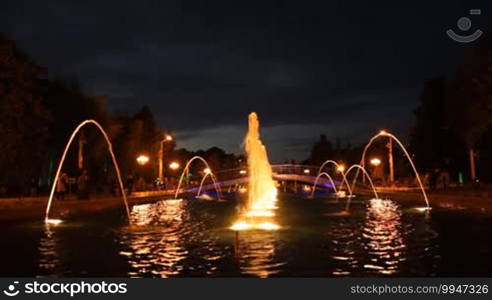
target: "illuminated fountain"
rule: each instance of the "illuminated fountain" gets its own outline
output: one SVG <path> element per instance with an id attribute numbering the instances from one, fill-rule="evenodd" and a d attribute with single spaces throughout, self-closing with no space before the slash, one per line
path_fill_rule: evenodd
<path id="1" fill-rule="evenodd" d="M 204 173 L 205 173 L 201 180 L 196 196 L 196 198 L 200 198 L 202 199 L 209 200 L 212 198 L 211 197 L 204 193 L 202 195 L 203 184 L 204 186 L 205 181 L 207 178 L 211 178 L 212 181 L 217 192 L 218 192 L 218 190 L 216 184 L 216 178 L 215 176 L 209 168 L 205 168 Z"/>
<path id="2" fill-rule="evenodd" d="M 366 153 L 368 149 L 372 144 L 376 140 L 382 137 L 387 137 L 397 142 L 397 143 L 404 153 L 410 164 L 412 168 L 417 180 L 423 196 L 427 207 L 421 208 L 418 209 L 423 211 L 431 209 L 427 195 L 421 180 L 420 176 L 412 159 L 408 152 L 404 146 L 398 138 L 392 134 L 382 130 L 376 135 L 371 138 L 365 147 L 362 154 L 360 165 L 363 167 L 365 166 L 365 159 Z M 358 170 L 354 178 L 353 185 L 354 186 L 358 177 Z"/>
<path id="3" fill-rule="evenodd" d="M 352 170 L 357 169 L 358 171 L 361 170 L 368 180 L 375 197 L 375 199 L 379 199 L 379 196 L 376 190 L 372 180 L 365 168 L 360 165 L 356 164 L 354 164 L 345 172 L 345 176 L 347 176 Z M 351 198 L 350 197 L 347 201 L 346 207 L 345 210 L 348 211 L 350 206 L 351 200 Z"/>
<path id="4" fill-rule="evenodd" d="M 107 144 L 109 152 L 111 156 L 112 160 L 116 173 L 123 200 L 125 206 L 126 214 L 130 223 L 130 213 L 128 204 L 122 180 L 120 171 L 115 157 L 110 140 L 106 132 L 98 122 L 94 120 L 85 120 L 76 127 L 71 136 L 65 148 L 58 166 L 53 183 L 51 189 L 45 214 L 45 223 L 55 225 L 59 224 L 63 221 L 59 219 L 50 219 L 49 214 L 51 207 L 54 194 L 64 162 L 70 146 L 81 128 L 89 124 L 92 124 L 96 126 L 102 134 Z"/>
<path id="5" fill-rule="evenodd" d="M 199 193 L 201 192 L 201 186 L 203 183 L 207 175 L 209 175 L 213 182 L 214 186 L 215 189 L 217 193 L 217 196 L 220 200 L 220 189 L 218 185 L 217 180 L 215 176 L 212 172 L 210 167 L 208 163 L 203 157 L 199 156 L 195 156 L 188 160 L 188 161 L 184 168 L 179 180 L 178 185 L 175 191 L 175 196 L 173 197 L 177 200 L 179 195 L 181 186 L 183 181 L 186 174 L 188 174 L 191 163 L 196 160 L 201 161 L 206 166 L 205 171 L 205 175 L 200 186 Z"/>
<path id="6" fill-rule="evenodd" d="M 265 147 L 260 139 L 259 126 L 259 121 L 256 113 L 252 112 L 248 117 L 248 131 L 245 140 L 245 146 L 247 157 L 249 179 L 248 192 L 248 198 L 246 203 L 243 207 L 239 220 L 234 223 L 231 229 L 236 230 L 258 229 L 271 230 L 279 229 L 279 226 L 271 219 L 274 215 L 274 209 L 276 209 L 277 191 L 272 175 L 272 170 L 268 158 L 267 152 Z"/>
<path id="7" fill-rule="evenodd" d="M 336 161 L 332 160 L 326 160 L 326 161 L 322 163 L 318 170 L 318 178 L 322 172 L 323 173 L 323 168 L 329 164 L 333 164 L 336 168 L 336 171 L 340 173 L 342 177 L 342 180 L 346 187 L 350 197 L 352 197 L 352 190 L 344 172 L 345 168 L 343 165 L 337 163 Z M 315 187 L 313 185 L 313 196 Z M 340 187 L 338 189 L 340 192 Z"/>
<path id="8" fill-rule="evenodd" d="M 332 178 L 329 174 L 325 172 L 322 172 L 318 174 L 315 180 L 313 185 L 312 190 L 310 197 L 314 197 L 315 192 L 319 179 L 323 176 L 327 177 L 331 184 L 336 195 L 337 194 L 338 196 L 339 192 L 338 190 L 337 192 L 337 188 L 335 184 L 335 183 Z"/>

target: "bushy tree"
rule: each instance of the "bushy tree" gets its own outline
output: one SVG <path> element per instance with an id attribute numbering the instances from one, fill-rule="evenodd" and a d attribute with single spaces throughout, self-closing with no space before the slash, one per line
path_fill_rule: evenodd
<path id="1" fill-rule="evenodd" d="M 464 150 L 464 144 L 456 138 L 446 121 L 446 108 L 448 104 L 448 100 L 446 94 L 447 84 L 444 77 L 440 77 L 429 80 L 425 84 L 420 99 L 420 104 L 414 112 L 416 121 L 416 125 L 412 129 L 410 137 L 410 147 L 411 151 L 414 155 L 414 159 L 419 170 L 426 171 L 437 168 L 445 168 L 456 171 L 463 169 L 466 156 Z"/>
<path id="2" fill-rule="evenodd" d="M 44 106 L 40 85 L 40 76 L 44 73 L 43 69 L 29 61 L 25 55 L 18 50 L 13 42 L 8 40 L 4 35 L 0 34 L 0 134 L 1 138 L 0 147 L 0 168 L 1 172 L 0 179 L 4 183 L 9 180 L 11 185 L 20 185 L 25 186 L 33 177 L 39 173 L 39 162 L 44 156 L 48 134 L 48 126 L 52 116 Z"/>
<path id="3" fill-rule="evenodd" d="M 477 47 L 473 48 L 460 66 L 451 84 L 447 95 L 448 99 L 446 107 L 447 120 L 451 130 L 465 143 L 470 152 L 474 152 L 478 142 L 492 123 L 492 35 L 489 33 L 484 35 L 479 39 Z"/>

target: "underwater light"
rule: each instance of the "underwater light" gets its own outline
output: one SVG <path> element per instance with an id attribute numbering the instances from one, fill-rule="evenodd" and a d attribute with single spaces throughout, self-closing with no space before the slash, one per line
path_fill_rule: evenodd
<path id="1" fill-rule="evenodd" d="M 279 230 L 280 226 L 274 223 L 266 221 L 261 223 L 248 223 L 244 221 L 238 221 L 231 226 L 230 229 L 235 231 L 254 230 Z"/>
<path id="2" fill-rule="evenodd" d="M 60 219 L 45 219 L 45 223 L 47 224 L 58 225 L 62 223 L 63 221 Z"/>
<path id="3" fill-rule="evenodd" d="M 230 228 L 232 230 L 238 231 L 251 229 L 252 226 L 249 224 L 243 221 L 239 221 L 232 225 Z"/>
<path id="4" fill-rule="evenodd" d="M 345 191 L 339 191 L 336 193 L 337 197 L 343 198 L 347 196 Z"/>
<path id="5" fill-rule="evenodd" d="M 264 222 L 257 225 L 256 228 L 264 230 L 276 230 L 280 229 L 280 226 L 276 224 L 269 222 Z"/>

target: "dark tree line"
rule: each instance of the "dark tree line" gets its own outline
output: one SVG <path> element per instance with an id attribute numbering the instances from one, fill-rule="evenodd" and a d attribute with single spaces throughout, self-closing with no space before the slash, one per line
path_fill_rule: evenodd
<path id="1" fill-rule="evenodd" d="M 447 80 L 443 77 L 433 79 L 426 82 L 420 98 L 420 106 L 415 110 L 416 124 L 412 131 L 410 142 L 413 153 L 420 168 L 425 170 L 436 169 L 447 169 L 456 180 L 459 173 L 469 179 L 474 176 L 487 182 L 492 182 L 492 38 L 491 33 L 481 37 L 476 47 L 469 52 L 459 66 L 455 76 Z M 475 164 L 475 172 L 471 171 L 473 160 Z"/>
<path id="2" fill-rule="evenodd" d="M 62 152 L 72 132 L 79 123 L 87 119 L 94 119 L 104 127 L 112 141 L 123 176 L 133 174 L 150 182 L 157 177 L 157 166 L 160 143 L 164 137 L 164 132 L 156 123 L 150 108 L 145 106 L 134 114 L 123 114 L 115 115 L 108 112 L 106 105 L 106 98 L 102 95 L 86 95 L 76 80 L 54 79 L 49 78 L 47 70 L 36 65 L 16 47 L 15 43 L 0 33 L 0 171 L 0 194 L 7 195 L 27 194 L 32 185 L 46 189 L 52 180 Z M 71 177 L 76 177 L 87 169 L 94 187 L 108 187 L 115 183 L 115 174 L 106 143 L 101 134 L 94 126 L 86 126 L 82 130 L 71 146 L 63 170 Z M 236 158 L 217 148 L 192 153 L 184 149 L 174 151 L 175 141 L 164 143 L 165 170 L 171 159 L 178 159 L 182 165 L 188 158 L 196 154 L 205 156 L 210 162 L 214 169 L 232 165 Z M 149 156 L 150 160 L 145 166 L 137 165 L 136 157 L 143 154 Z M 80 148 L 83 155 L 79 155 Z"/>

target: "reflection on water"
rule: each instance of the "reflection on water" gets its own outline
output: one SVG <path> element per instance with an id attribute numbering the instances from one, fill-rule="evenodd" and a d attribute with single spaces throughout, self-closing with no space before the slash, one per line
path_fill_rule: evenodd
<path id="1" fill-rule="evenodd" d="M 43 227 L 35 246 L 39 255 L 35 262 L 35 273 L 24 274 L 34 276 L 129 276 L 133 277 L 214 276 L 253 276 L 262 278 L 276 276 L 429 276 L 439 274 L 440 255 L 439 242 L 431 219 L 423 213 L 402 209 L 397 203 L 390 200 L 367 200 L 356 205 L 350 214 L 326 214 L 327 211 L 338 211 L 339 207 L 333 203 L 312 201 L 313 207 L 303 203 L 295 208 L 295 218 L 286 218 L 282 211 L 278 216 L 290 226 L 278 231 L 251 231 L 233 232 L 227 229 L 234 207 L 230 205 L 193 200 L 165 200 L 157 203 L 134 206 L 131 215 L 133 226 L 121 225 L 120 219 L 110 220 L 104 216 L 54 227 Z M 281 202 L 284 206 L 293 205 L 288 202 Z M 13 262 L 9 268 L 15 269 Z"/>
<path id="2" fill-rule="evenodd" d="M 41 237 L 38 248 L 40 256 L 39 263 L 38 268 L 39 266 L 41 276 L 45 276 L 46 274 L 49 276 L 62 276 L 60 259 L 57 250 L 59 239 L 56 235 L 56 233 L 50 226 L 46 226 L 44 231 L 44 235 Z"/>
<path id="3" fill-rule="evenodd" d="M 201 219 L 194 218 L 189 209 L 188 202 L 180 199 L 162 201 L 157 203 L 134 206 L 132 210 L 131 217 L 134 225 L 123 230 L 121 240 L 124 250 L 119 253 L 127 258 L 132 270 L 127 275 L 134 277 L 154 276 L 161 277 L 169 277 L 182 274 L 197 275 L 213 275 L 216 267 L 212 262 L 223 257 L 223 250 L 216 246 L 216 239 L 213 235 L 207 234 L 206 223 L 207 217 L 206 212 L 201 213 Z"/>
<path id="4" fill-rule="evenodd" d="M 405 231 L 411 229 L 403 226 L 401 220 L 401 213 L 398 209 L 398 207 L 392 200 L 376 199 L 372 199 L 368 201 L 365 222 L 362 237 L 363 237 L 364 249 L 367 253 L 369 257 L 369 261 L 364 264 L 365 269 L 373 270 L 377 273 L 387 275 L 395 274 L 398 270 L 400 262 L 406 260 L 404 254 L 407 247 L 403 238 Z"/>
<path id="5" fill-rule="evenodd" d="M 328 230 L 328 235 L 331 240 L 330 257 L 334 262 L 331 274 L 337 276 L 397 275 L 403 273 L 417 275 L 433 274 L 436 266 L 435 262 L 438 258 L 436 242 L 437 234 L 431 229 L 427 215 L 416 213 L 405 218 L 400 207 L 393 201 L 386 199 L 371 199 L 366 202 L 363 218 L 357 215 L 345 218 L 338 218 L 333 222 Z"/>
<path id="6" fill-rule="evenodd" d="M 331 239 L 331 257 L 335 263 L 331 274 L 337 276 L 350 276 L 355 268 L 357 268 L 358 262 L 356 250 L 358 245 L 360 242 L 357 237 L 358 233 L 355 227 L 357 224 L 348 219 L 340 218 L 336 220 L 336 225 L 332 227 L 329 234 Z"/>
<path id="7" fill-rule="evenodd" d="M 280 248 L 278 236 L 279 232 L 265 231 L 236 231 L 235 250 L 236 257 L 241 273 L 248 275 L 256 276 L 262 278 L 267 278 L 282 271 L 282 266 L 286 264 L 285 262 L 279 261 L 276 255 L 277 248 Z"/>
<path id="8" fill-rule="evenodd" d="M 123 243 L 130 248 L 128 251 L 121 251 L 120 254 L 128 257 L 128 262 L 133 270 L 128 273 L 129 276 L 138 277 L 152 274 L 162 277 L 167 277 L 179 274 L 183 267 L 178 264 L 188 255 L 188 251 L 184 248 L 182 238 L 187 233 L 185 228 L 183 228 L 183 220 L 187 217 L 183 201 L 179 199 L 173 200 L 163 201 L 153 204 L 138 205 L 133 207 L 131 215 L 133 226 L 129 226 L 127 234 L 124 238 Z M 157 228 L 151 225 L 162 225 Z"/>

